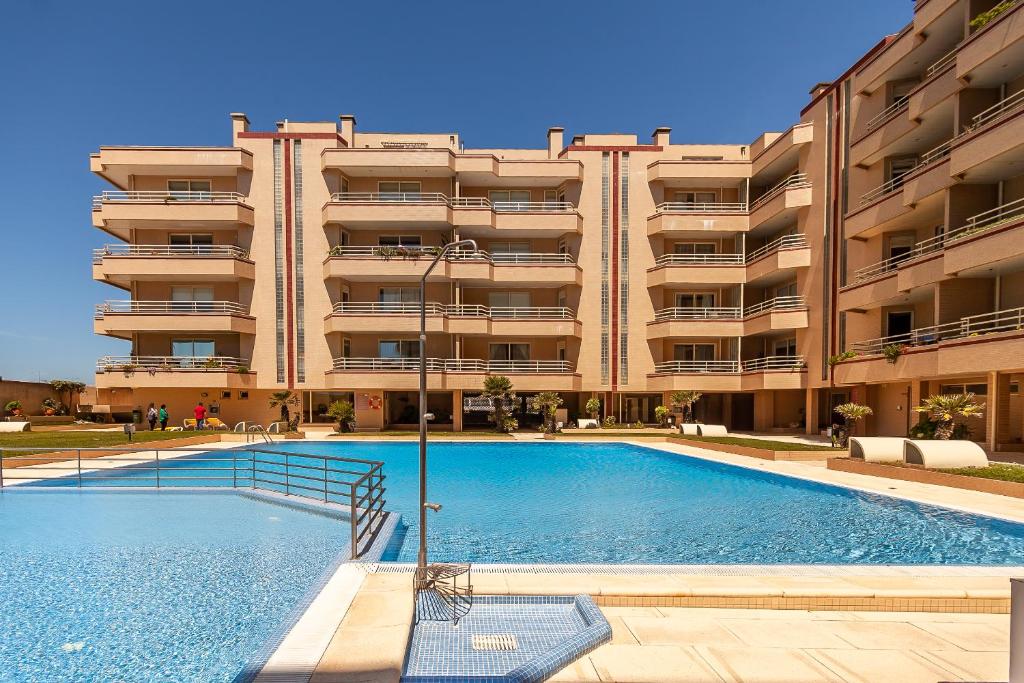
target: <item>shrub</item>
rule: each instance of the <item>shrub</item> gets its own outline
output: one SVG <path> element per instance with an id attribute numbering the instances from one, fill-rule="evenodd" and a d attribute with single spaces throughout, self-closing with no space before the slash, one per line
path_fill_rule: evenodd
<path id="1" fill-rule="evenodd" d="M 601 401 L 596 397 L 592 397 L 585 403 L 585 411 L 592 419 L 597 419 L 599 415 L 601 407 Z"/>
<path id="2" fill-rule="evenodd" d="M 833 441 L 841 447 L 845 448 L 848 444 L 850 432 L 857 421 L 873 414 L 873 410 L 869 406 L 848 402 L 835 407 L 834 412 L 843 417 L 843 425 L 833 425 Z"/>
<path id="3" fill-rule="evenodd" d="M 656 420 L 661 427 L 666 426 L 667 419 L 670 413 L 669 409 L 662 405 L 656 407 L 654 412 Z"/>
<path id="4" fill-rule="evenodd" d="M 604 428 L 616 428 L 617 424 L 615 417 L 612 415 L 607 415 L 602 423 Z"/>
<path id="5" fill-rule="evenodd" d="M 683 422 L 692 422 L 692 409 L 694 404 L 701 399 L 702 393 L 698 391 L 681 390 L 673 392 L 670 396 L 670 400 L 672 404 L 680 407 L 683 414 Z"/>
<path id="6" fill-rule="evenodd" d="M 971 29 L 977 30 L 982 28 L 986 25 L 1011 8 L 1016 4 L 1016 0 L 1004 0 L 991 9 L 987 11 L 980 13 L 973 19 L 969 23 Z"/>
<path id="7" fill-rule="evenodd" d="M 514 401 L 516 397 L 511 380 L 507 376 L 495 375 L 489 375 L 484 380 L 482 395 L 491 399 L 492 403 L 496 430 L 500 433 L 506 433 L 518 429 L 518 421 L 506 417 L 505 409 L 508 402 Z M 514 427 L 508 428 L 509 423 L 515 423 Z"/>
<path id="8" fill-rule="evenodd" d="M 913 409 L 918 413 L 927 413 L 936 424 L 935 431 L 935 438 L 941 440 L 948 440 L 953 437 L 955 428 L 954 421 L 957 416 L 965 418 L 981 416 L 984 411 L 984 404 L 976 402 L 974 393 L 965 393 L 963 394 L 941 394 L 930 396 L 923 400 L 921 405 Z"/>
<path id="9" fill-rule="evenodd" d="M 355 419 L 354 407 L 352 403 L 346 400 L 339 400 L 331 403 L 326 414 L 335 420 L 338 424 L 338 432 L 345 433 L 352 431 Z"/>
<path id="10" fill-rule="evenodd" d="M 557 409 L 564 403 L 559 394 L 555 392 L 541 392 L 530 398 L 530 403 L 531 409 L 541 414 L 542 418 L 542 429 L 547 433 L 554 434 L 557 430 L 557 425 L 555 419 Z"/>
<path id="11" fill-rule="evenodd" d="M 936 439 L 936 432 L 938 427 L 938 423 L 927 416 L 922 414 L 917 425 L 911 427 L 908 433 L 908 437 L 913 439 L 930 440 Z M 966 424 L 958 423 L 953 426 L 952 439 L 967 439 L 971 436 L 971 431 Z"/>
<path id="12" fill-rule="evenodd" d="M 900 344 L 890 344 L 883 347 L 882 352 L 888 363 L 895 364 L 906 348 L 906 345 Z"/>

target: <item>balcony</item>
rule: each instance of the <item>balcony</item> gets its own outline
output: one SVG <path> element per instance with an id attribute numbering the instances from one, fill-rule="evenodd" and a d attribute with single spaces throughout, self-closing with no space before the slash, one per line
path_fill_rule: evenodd
<path id="1" fill-rule="evenodd" d="M 492 361 L 477 359 L 458 359 L 426 358 L 428 388 L 432 390 L 479 390 L 487 375 L 505 375 L 511 378 L 516 389 L 520 391 L 580 391 L 581 377 L 574 373 L 571 362 L 558 360 Z M 335 358 L 333 364 L 333 370 L 327 374 L 328 388 L 337 389 L 415 390 L 418 386 L 419 358 L 365 358 Z"/>
<path id="2" fill-rule="evenodd" d="M 148 301 L 125 300 L 121 301 L 108 301 L 95 307 L 94 333 L 130 339 L 137 332 L 212 332 L 256 334 L 256 318 L 249 315 L 247 306 L 231 301 Z"/>
<path id="3" fill-rule="evenodd" d="M 746 283 L 766 284 L 791 276 L 788 271 L 798 268 L 810 267 L 811 261 L 811 250 L 804 234 L 792 234 L 783 236 L 747 254 L 745 261 Z"/>
<path id="4" fill-rule="evenodd" d="M 717 203 L 666 202 L 656 206 L 656 213 L 647 218 L 648 235 L 677 232 L 712 231 L 744 232 L 749 229 L 750 222 L 746 202 Z"/>
<path id="5" fill-rule="evenodd" d="M 706 307 L 702 308 L 674 307 L 655 311 L 655 321 L 648 323 L 647 338 L 652 339 L 670 337 L 737 337 L 772 331 L 807 327 L 807 308 L 803 296 L 785 296 L 767 300 L 742 309 L 738 307 Z"/>
<path id="6" fill-rule="evenodd" d="M 582 163 L 578 160 L 541 158 L 533 159 L 501 159 L 490 153 L 479 153 L 467 152 L 458 154 L 455 161 L 456 173 L 464 186 L 484 186 L 493 185 L 496 179 L 504 180 L 506 185 L 511 181 L 520 186 L 555 187 L 567 181 L 583 181 Z"/>
<path id="7" fill-rule="evenodd" d="M 449 197 L 440 193 L 400 193 L 345 192 L 332 194 L 331 199 L 322 209 L 323 225 L 340 224 L 348 228 L 403 227 L 413 224 L 420 228 L 443 229 L 451 227 L 453 217 Z"/>
<path id="8" fill-rule="evenodd" d="M 581 326 L 573 310 L 565 307 L 493 307 L 474 305 L 426 302 L 427 331 L 474 336 L 557 336 L 581 336 Z M 353 333 L 374 332 L 414 333 L 419 331 L 420 304 L 416 302 L 338 302 L 326 322 L 326 333 L 343 332 Z"/>
<path id="9" fill-rule="evenodd" d="M 462 236 L 471 237 L 476 234 L 489 235 L 494 231 L 511 236 L 558 236 L 569 233 L 581 233 L 583 224 L 582 216 L 571 202 L 548 201 L 534 202 L 493 202 L 483 197 L 456 197 L 449 200 L 454 213 L 453 223 L 459 227 Z"/>
<path id="10" fill-rule="evenodd" d="M 448 253 L 428 279 L 432 281 L 452 279 L 532 286 L 582 284 L 582 271 L 570 254 L 556 253 L 491 253 L 481 250 L 477 252 Z M 342 278 L 349 281 L 375 281 L 385 278 L 392 281 L 418 282 L 426 265 L 436 253 L 432 248 L 405 248 L 370 246 L 342 246 L 333 248 L 324 264 L 324 278 Z"/>
<path id="11" fill-rule="evenodd" d="M 649 389 L 660 391 L 672 391 L 680 389 L 689 389 L 707 391 L 749 391 L 767 389 L 798 389 L 806 387 L 806 362 L 801 356 L 772 356 L 744 361 L 727 360 L 709 361 L 668 361 L 655 364 L 655 372 L 647 376 Z"/>
<path id="12" fill-rule="evenodd" d="M 744 320 L 743 335 L 748 336 L 764 334 L 782 330 L 802 329 L 808 327 L 808 309 L 803 296 L 782 296 L 766 300 L 744 308 Z"/>
<path id="13" fill-rule="evenodd" d="M 762 195 L 749 204 L 749 223 L 751 231 L 768 232 L 778 230 L 795 221 L 799 209 L 810 206 L 812 199 L 812 186 L 805 173 L 794 173 L 773 186 Z"/>
<path id="14" fill-rule="evenodd" d="M 126 386 L 126 380 L 130 379 L 129 385 L 135 388 L 187 388 L 192 387 L 249 388 L 255 385 L 255 374 L 249 370 L 249 360 L 224 356 L 199 357 L 187 356 L 104 356 L 97 361 L 96 372 L 96 387 L 103 388 Z"/>
<path id="15" fill-rule="evenodd" d="M 431 147 L 425 142 L 421 144 L 409 144 L 378 148 L 325 148 L 321 154 L 321 170 L 339 170 L 352 177 L 454 177 L 456 165 L 456 154 L 451 149 L 442 147 Z"/>
<path id="16" fill-rule="evenodd" d="M 653 268 L 649 269 L 648 286 L 656 286 L 683 284 L 736 284 L 758 280 L 764 281 L 785 277 L 788 269 L 810 266 L 810 249 L 803 234 L 783 236 L 745 256 L 739 253 L 727 254 L 665 254 L 657 257 Z"/>
<path id="17" fill-rule="evenodd" d="M 93 198 L 92 218 L 94 226 L 101 228 L 121 239 L 127 240 L 130 236 L 130 228 L 169 229 L 187 227 L 191 229 L 236 229 L 240 225 L 252 226 L 254 222 L 254 210 L 246 203 L 246 197 L 236 192 L 125 191 L 106 191 Z"/>
<path id="18" fill-rule="evenodd" d="M 975 374 L 993 371 L 1020 371 L 1024 365 L 1024 308 L 1016 308 L 965 317 L 953 322 L 916 329 L 909 333 L 855 342 L 848 348 L 858 355 L 835 366 L 835 380 L 841 384 L 848 384 L 891 381 L 895 378 L 906 379 Z M 885 348 L 896 347 L 901 353 L 892 364 L 883 355 Z"/>
<path id="19" fill-rule="evenodd" d="M 206 281 L 255 279 L 255 267 L 246 250 L 234 245 L 156 245 L 112 244 L 93 250 L 93 278 L 127 289 L 133 281 Z"/>
<path id="20" fill-rule="evenodd" d="M 971 83 L 971 87 L 992 87 L 1015 78 L 1016 73 L 1012 73 L 1013 65 L 1019 64 L 1024 50 L 1024 14 L 1021 10 L 1024 5 L 1018 2 L 974 32 L 960 44 L 956 73 L 957 78 Z"/>
<path id="21" fill-rule="evenodd" d="M 663 182 L 667 186 L 682 186 L 683 182 L 712 180 L 738 183 L 749 177 L 751 172 L 751 161 L 725 160 L 718 159 L 712 160 L 685 160 L 660 160 L 650 163 L 647 167 L 647 176 L 648 182 Z"/>
<path id="22" fill-rule="evenodd" d="M 212 177 L 237 176 L 241 172 L 251 172 L 253 168 L 253 157 L 250 151 L 239 148 L 211 147 L 101 147 L 99 153 L 90 154 L 90 170 L 119 187 L 128 187 L 134 177 L 143 176 L 177 177 L 186 178 L 192 177 L 207 178 Z"/>
<path id="23" fill-rule="evenodd" d="M 795 125 L 766 144 L 766 137 L 762 136 L 750 146 L 750 154 L 752 159 L 751 168 L 751 176 L 755 177 L 765 174 L 773 175 L 783 172 L 788 168 L 795 168 L 799 162 L 799 156 L 802 146 L 812 142 L 814 129 L 813 123 L 809 122 Z"/>
<path id="24" fill-rule="evenodd" d="M 1019 174 L 1019 163 L 1024 159 L 1024 89 L 1013 94 L 973 117 L 968 129 L 956 137 L 952 142 L 950 172 L 954 175 L 963 176 L 966 182 L 977 183 L 998 181 Z"/>

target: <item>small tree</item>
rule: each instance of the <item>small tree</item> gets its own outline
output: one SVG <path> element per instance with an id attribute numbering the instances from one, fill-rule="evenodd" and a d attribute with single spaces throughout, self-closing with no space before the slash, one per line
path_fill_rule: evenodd
<path id="1" fill-rule="evenodd" d="M 596 397 L 592 397 L 585 403 L 585 412 L 593 419 L 598 419 L 600 414 L 601 404 L 600 400 Z"/>
<path id="2" fill-rule="evenodd" d="M 87 384 L 78 381 L 61 379 L 55 379 L 50 381 L 50 386 L 57 395 L 61 403 L 67 410 L 71 409 L 74 394 L 83 392 Z"/>
<path id="3" fill-rule="evenodd" d="M 834 412 L 840 415 L 844 421 L 842 425 L 833 429 L 833 441 L 841 447 L 845 448 L 848 444 L 850 433 L 856 422 L 868 416 L 873 414 L 873 410 L 867 406 L 849 402 L 835 406 Z"/>
<path id="4" fill-rule="evenodd" d="M 965 418 L 982 416 L 985 405 L 976 401 L 975 393 L 965 393 L 963 394 L 942 394 L 930 396 L 922 401 L 921 405 L 913 409 L 917 412 L 926 413 L 936 422 L 935 439 L 948 440 L 952 437 L 955 427 L 954 421 L 957 416 Z"/>
<path id="5" fill-rule="evenodd" d="M 563 405 L 563 400 L 557 392 L 540 392 L 532 397 L 530 400 L 531 409 L 541 414 L 543 421 L 543 428 L 546 433 L 551 434 L 557 432 L 557 427 L 555 419 L 557 409 Z"/>
<path id="6" fill-rule="evenodd" d="M 693 405 L 702 398 L 702 393 L 697 391 L 687 390 L 674 391 L 670 396 L 670 400 L 672 404 L 681 408 L 683 416 L 683 422 L 692 422 Z"/>
<path id="7" fill-rule="evenodd" d="M 655 408 L 654 413 L 659 426 L 663 427 L 666 426 L 668 417 L 670 412 L 668 408 L 662 405 L 660 405 Z"/>
<path id="8" fill-rule="evenodd" d="M 271 393 L 269 400 L 269 404 L 271 408 L 280 408 L 280 420 L 288 424 L 288 428 L 292 430 L 292 424 L 289 407 L 297 404 L 298 398 L 292 391 L 286 390 Z"/>
<path id="9" fill-rule="evenodd" d="M 488 375 L 484 381 L 482 395 L 491 399 L 496 428 L 499 433 L 503 433 L 516 429 L 518 422 L 506 415 L 506 404 L 517 399 L 511 381 L 507 376 L 495 375 Z"/>
<path id="10" fill-rule="evenodd" d="M 352 403 L 346 400 L 339 400 L 331 403 L 327 411 L 327 415 L 334 419 L 338 424 L 338 432 L 345 433 L 352 431 L 355 420 L 355 416 L 354 407 Z"/>

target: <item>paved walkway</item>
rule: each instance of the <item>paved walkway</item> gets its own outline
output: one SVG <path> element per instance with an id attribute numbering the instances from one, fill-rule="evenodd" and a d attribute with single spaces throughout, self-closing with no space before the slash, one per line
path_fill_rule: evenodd
<path id="1" fill-rule="evenodd" d="M 613 628 L 613 642 L 600 647 L 556 675 L 551 681 L 642 683 L 705 682 L 794 683 L 826 681 L 928 683 L 943 681 L 1006 681 L 1008 673 L 1008 615 L 848 612 L 815 612 L 791 610 L 602 607 Z"/>

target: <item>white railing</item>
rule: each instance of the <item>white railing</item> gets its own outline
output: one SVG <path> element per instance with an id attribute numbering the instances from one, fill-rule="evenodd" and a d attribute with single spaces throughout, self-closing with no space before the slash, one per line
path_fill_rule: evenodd
<path id="1" fill-rule="evenodd" d="M 806 365 L 805 359 L 801 356 L 769 356 L 742 361 L 742 368 L 744 372 L 752 372 L 778 370 L 786 370 L 803 369 Z"/>
<path id="2" fill-rule="evenodd" d="M 104 356 L 97 360 L 96 372 L 127 371 L 212 371 L 239 370 L 248 371 L 249 363 L 246 359 L 226 356 Z"/>
<path id="3" fill-rule="evenodd" d="M 745 262 L 742 254 L 677 254 L 673 253 L 658 256 L 655 261 L 655 266 L 679 266 L 698 265 L 702 266 L 711 265 L 741 265 Z"/>
<path id="4" fill-rule="evenodd" d="M 96 306 L 96 317 L 101 319 L 104 315 L 113 314 L 209 314 L 248 315 L 248 308 L 241 303 L 229 301 L 150 301 L 128 300 L 110 300 Z"/>
<path id="5" fill-rule="evenodd" d="M 126 244 L 111 244 L 93 250 L 93 259 L 95 263 L 99 263 L 106 257 L 125 257 L 200 258 L 223 258 L 248 259 L 248 252 L 240 247 L 232 245 L 148 245 Z"/>
<path id="6" fill-rule="evenodd" d="M 532 202 L 498 201 L 500 202 L 492 202 L 493 210 L 497 212 L 570 212 L 575 211 L 575 206 L 569 202 L 550 201 Z"/>
<path id="7" fill-rule="evenodd" d="M 513 373 L 517 372 L 530 373 L 571 373 L 574 369 L 569 361 L 541 360 L 491 361 L 479 359 L 454 359 L 426 358 L 427 372 L 468 372 L 489 373 L 504 372 Z M 414 372 L 419 370 L 419 358 L 393 358 L 363 357 L 361 358 L 334 358 L 332 368 L 336 371 L 391 371 Z"/>
<path id="8" fill-rule="evenodd" d="M 946 237 L 947 242 L 962 239 L 994 228 L 1007 223 L 1021 219 L 1024 215 L 1024 198 L 1001 205 L 970 217 L 964 225 L 950 232 Z"/>
<path id="9" fill-rule="evenodd" d="M 657 205 L 656 210 L 657 213 L 699 213 L 722 214 L 742 214 L 747 212 L 747 207 L 746 203 L 740 202 L 717 202 L 709 203 L 687 202 L 665 202 Z"/>
<path id="10" fill-rule="evenodd" d="M 805 173 L 796 172 L 792 174 L 778 183 L 752 202 L 749 207 L 751 212 L 767 203 L 775 197 L 789 189 L 798 189 L 812 186 Z"/>
<path id="11" fill-rule="evenodd" d="M 439 204 L 448 205 L 448 197 L 441 193 L 434 193 L 414 192 L 410 193 L 396 192 L 341 192 L 331 194 L 331 202 L 338 203 L 382 203 L 386 204 L 395 203 Z"/>
<path id="12" fill-rule="evenodd" d="M 574 265 L 575 261 L 570 253 L 492 253 L 482 250 L 476 252 L 462 251 L 448 252 L 445 256 L 446 261 L 482 261 L 497 265 Z M 338 246 L 331 249 L 328 253 L 331 258 L 379 258 L 387 261 L 393 258 L 402 258 L 409 255 L 420 256 L 433 256 L 440 247 L 414 247 L 374 246 Z"/>
<path id="13" fill-rule="evenodd" d="M 955 47 L 949 52 L 940 58 L 926 69 L 925 74 L 925 79 L 927 80 L 950 65 L 955 63 L 957 54 L 959 47 Z"/>
<path id="14" fill-rule="evenodd" d="M 1003 117 L 1016 112 L 1024 105 L 1024 90 L 1020 90 L 974 116 L 970 125 L 959 137 L 969 134 L 986 125 Z"/>
<path id="15" fill-rule="evenodd" d="M 964 317 L 958 320 L 948 323 L 915 329 L 908 333 L 855 342 L 850 345 L 850 349 L 860 355 L 880 355 L 886 347 L 894 345 L 911 347 L 933 345 L 945 340 L 971 337 L 1008 331 L 1018 331 L 1024 329 L 1024 307 Z"/>
<path id="16" fill-rule="evenodd" d="M 744 316 L 747 317 L 769 311 L 781 311 L 802 309 L 806 307 L 804 297 L 799 295 L 787 296 L 775 297 L 762 302 L 757 303 L 747 307 L 744 312 Z"/>
<path id="17" fill-rule="evenodd" d="M 655 312 L 655 321 L 681 320 L 735 319 L 741 318 L 741 309 L 737 307 L 672 307 L 659 310 Z"/>
<path id="18" fill-rule="evenodd" d="M 655 373 L 660 374 L 734 374 L 739 372 L 740 366 L 739 362 L 734 360 L 686 361 L 673 360 L 655 363 Z"/>
<path id="19" fill-rule="evenodd" d="M 899 97 L 892 104 L 868 121 L 866 125 L 866 130 L 870 131 L 877 127 L 886 121 L 892 118 L 900 112 L 908 108 L 909 104 L 909 97 Z"/>
<path id="20" fill-rule="evenodd" d="M 750 252 L 746 257 L 746 262 L 749 263 L 757 260 L 773 252 L 780 250 L 806 248 L 808 245 L 805 234 L 792 234 L 782 236 L 763 246 Z"/>
<path id="21" fill-rule="evenodd" d="M 567 307 L 492 307 L 480 305 L 452 304 L 445 304 L 434 302 L 426 302 L 426 315 L 437 316 L 527 320 L 532 319 L 553 319 L 570 320 L 575 318 L 575 312 Z M 337 302 L 333 308 L 333 313 L 341 315 L 418 315 L 420 311 L 420 302 Z"/>
<path id="22" fill-rule="evenodd" d="M 185 202 L 235 203 L 244 202 L 246 197 L 240 193 L 219 191 L 215 192 L 164 191 L 104 191 L 101 195 L 93 196 L 93 209 L 99 209 L 104 202 L 164 202 L 169 203 L 177 201 Z"/>
<path id="23" fill-rule="evenodd" d="M 860 204 L 863 205 L 888 195 L 902 188 L 909 176 L 924 167 L 941 160 L 949 156 L 953 141 L 949 140 L 924 153 L 916 165 L 912 168 L 895 176 L 886 182 L 864 194 L 860 198 Z"/>

